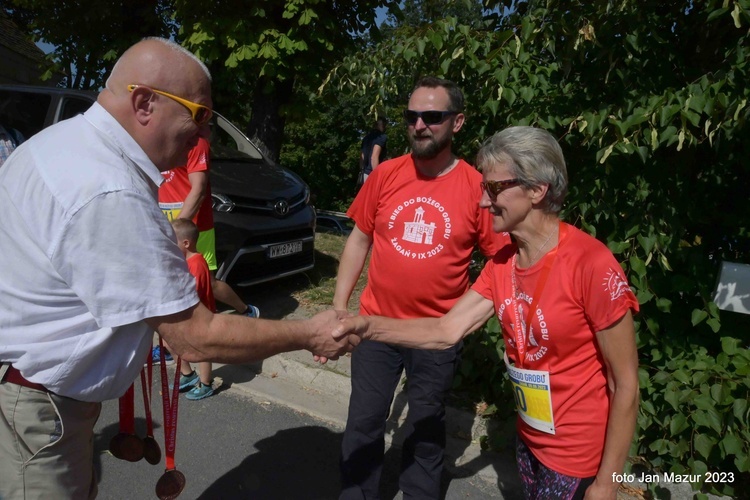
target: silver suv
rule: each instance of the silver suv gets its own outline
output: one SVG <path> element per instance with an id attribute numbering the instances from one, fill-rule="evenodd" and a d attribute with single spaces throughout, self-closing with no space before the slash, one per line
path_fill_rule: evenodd
<path id="1" fill-rule="evenodd" d="M 214 113 L 211 124 L 211 163 L 210 178 L 213 200 L 218 265 L 217 278 L 241 286 L 251 285 L 309 270 L 314 266 L 314 235 L 316 219 L 315 209 L 310 203 L 310 192 L 308 187 L 295 173 L 271 161 L 236 127 L 218 113 Z M 27 139 L 49 125 L 86 111 L 96 99 L 96 93 L 41 86 L 0 85 L 0 123 L 18 130 Z"/>

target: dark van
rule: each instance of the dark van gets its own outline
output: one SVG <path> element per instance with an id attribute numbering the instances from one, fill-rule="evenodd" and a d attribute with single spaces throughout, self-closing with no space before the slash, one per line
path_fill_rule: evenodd
<path id="1" fill-rule="evenodd" d="M 211 160 L 210 181 L 212 190 L 218 264 L 217 278 L 239 286 L 251 285 L 309 270 L 314 266 L 314 235 L 316 219 L 315 208 L 311 205 L 309 187 L 293 172 L 271 161 L 236 127 L 216 111 L 211 123 Z M 48 126 L 86 111 L 96 99 L 96 93 L 51 87 L 16 85 L 0 85 L 0 121 L 4 126 L 16 128 L 26 139 Z"/>

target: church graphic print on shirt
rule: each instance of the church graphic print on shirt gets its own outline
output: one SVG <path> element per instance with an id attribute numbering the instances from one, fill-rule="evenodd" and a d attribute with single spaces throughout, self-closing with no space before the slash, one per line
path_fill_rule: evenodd
<path id="1" fill-rule="evenodd" d="M 406 241 L 422 244 L 432 244 L 436 225 L 434 222 L 427 224 L 424 220 L 424 214 L 425 210 L 420 206 L 415 211 L 414 221 L 404 223 L 405 228 L 402 239 Z"/>
<path id="2" fill-rule="evenodd" d="M 451 218 L 445 206 L 432 197 L 417 196 L 403 200 L 393 209 L 388 218 L 386 234 L 394 250 L 402 256 L 414 260 L 422 260 L 434 257 L 444 250 L 451 237 Z"/>

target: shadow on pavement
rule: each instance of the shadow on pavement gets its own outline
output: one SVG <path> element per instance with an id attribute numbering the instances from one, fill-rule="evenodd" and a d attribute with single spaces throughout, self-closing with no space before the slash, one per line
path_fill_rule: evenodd
<path id="1" fill-rule="evenodd" d="M 338 464 L 338 458 L 342 435 L 321 427 L 315 426 L 283 430 L 270 437 L 258 441 L 255 446 L 259 451 L 249 456 L 236 467 L 219 478 L 200 495 L 200 499 L 238 499 L 259 498 L 271 500 L 300 498 L 311 499 L 329 499 L 338 497 L 340 486 Z"/>
<path id="2" fill-rule="evenodd" d="M 249 363 L 234 365 L 224 365 L 213 368 L 213 375 L 221 377 L 223 381 L 222 391 L 229 388 L 234 384 L 238 384 L 248 382 L 254 379 L 261 371 L 263 361 L 259 361 L 255 363 Z"/>
<path id="3" fill-rule="evenodd" d="M 292 295 L 293 292 L 303 286 L 295 277 L 291 277 L 265 284 L 256 285 L 251 287 L 234 287 L 235 291 L 244 302 L 252 304 L 259 308 L 263 319 L 280 319 L 293 312 L 299 308 L 300 304 Z M 221 311 L 232 310 L 223 304 L 217 302 L 217 309 Z"/>

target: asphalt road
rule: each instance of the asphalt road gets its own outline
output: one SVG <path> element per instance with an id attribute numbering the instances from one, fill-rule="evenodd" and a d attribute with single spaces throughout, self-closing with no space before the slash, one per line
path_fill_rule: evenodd
<path id="1" fill-rule="evenodd" d="M 176 459 L 177 469 L 185 474 L 188 481 L 180 499 L 336 499 L 340 488 L 337 462 L 343 429 L 287 407 L 249 397 L 245 392 L 230 388 L 202 401 L 190 401 L 180 396 Z M 141 499 L 156 498 L 154 488 L 164 469 L 164 462 L 153 467 L 144 460 L 134 463 L 117 460 L 108 451 L 109 440 L 118 432 L 118 401 L 108 401 L 104 405 L 96 430 L 95 459 L 99 482 L 99 499 Z M 443 481 L 447 499 L 467 498 L 472 499 L 503 498 L 497 487 L 478 477 L 453 477 L 445 471 Z M 382 488 L 382 499 L 402 498 L 398 490 L 398 458 L 400 450 L 391 447 L 387 452 Z M 155 434 L 163 449 L 162 413 L 158 377 L 155 373 L 154 402 L 153 406 Z M 136 428 L 139 435 L 144 436 L 146 426 L 138 382 L 136 389 Z"/>

